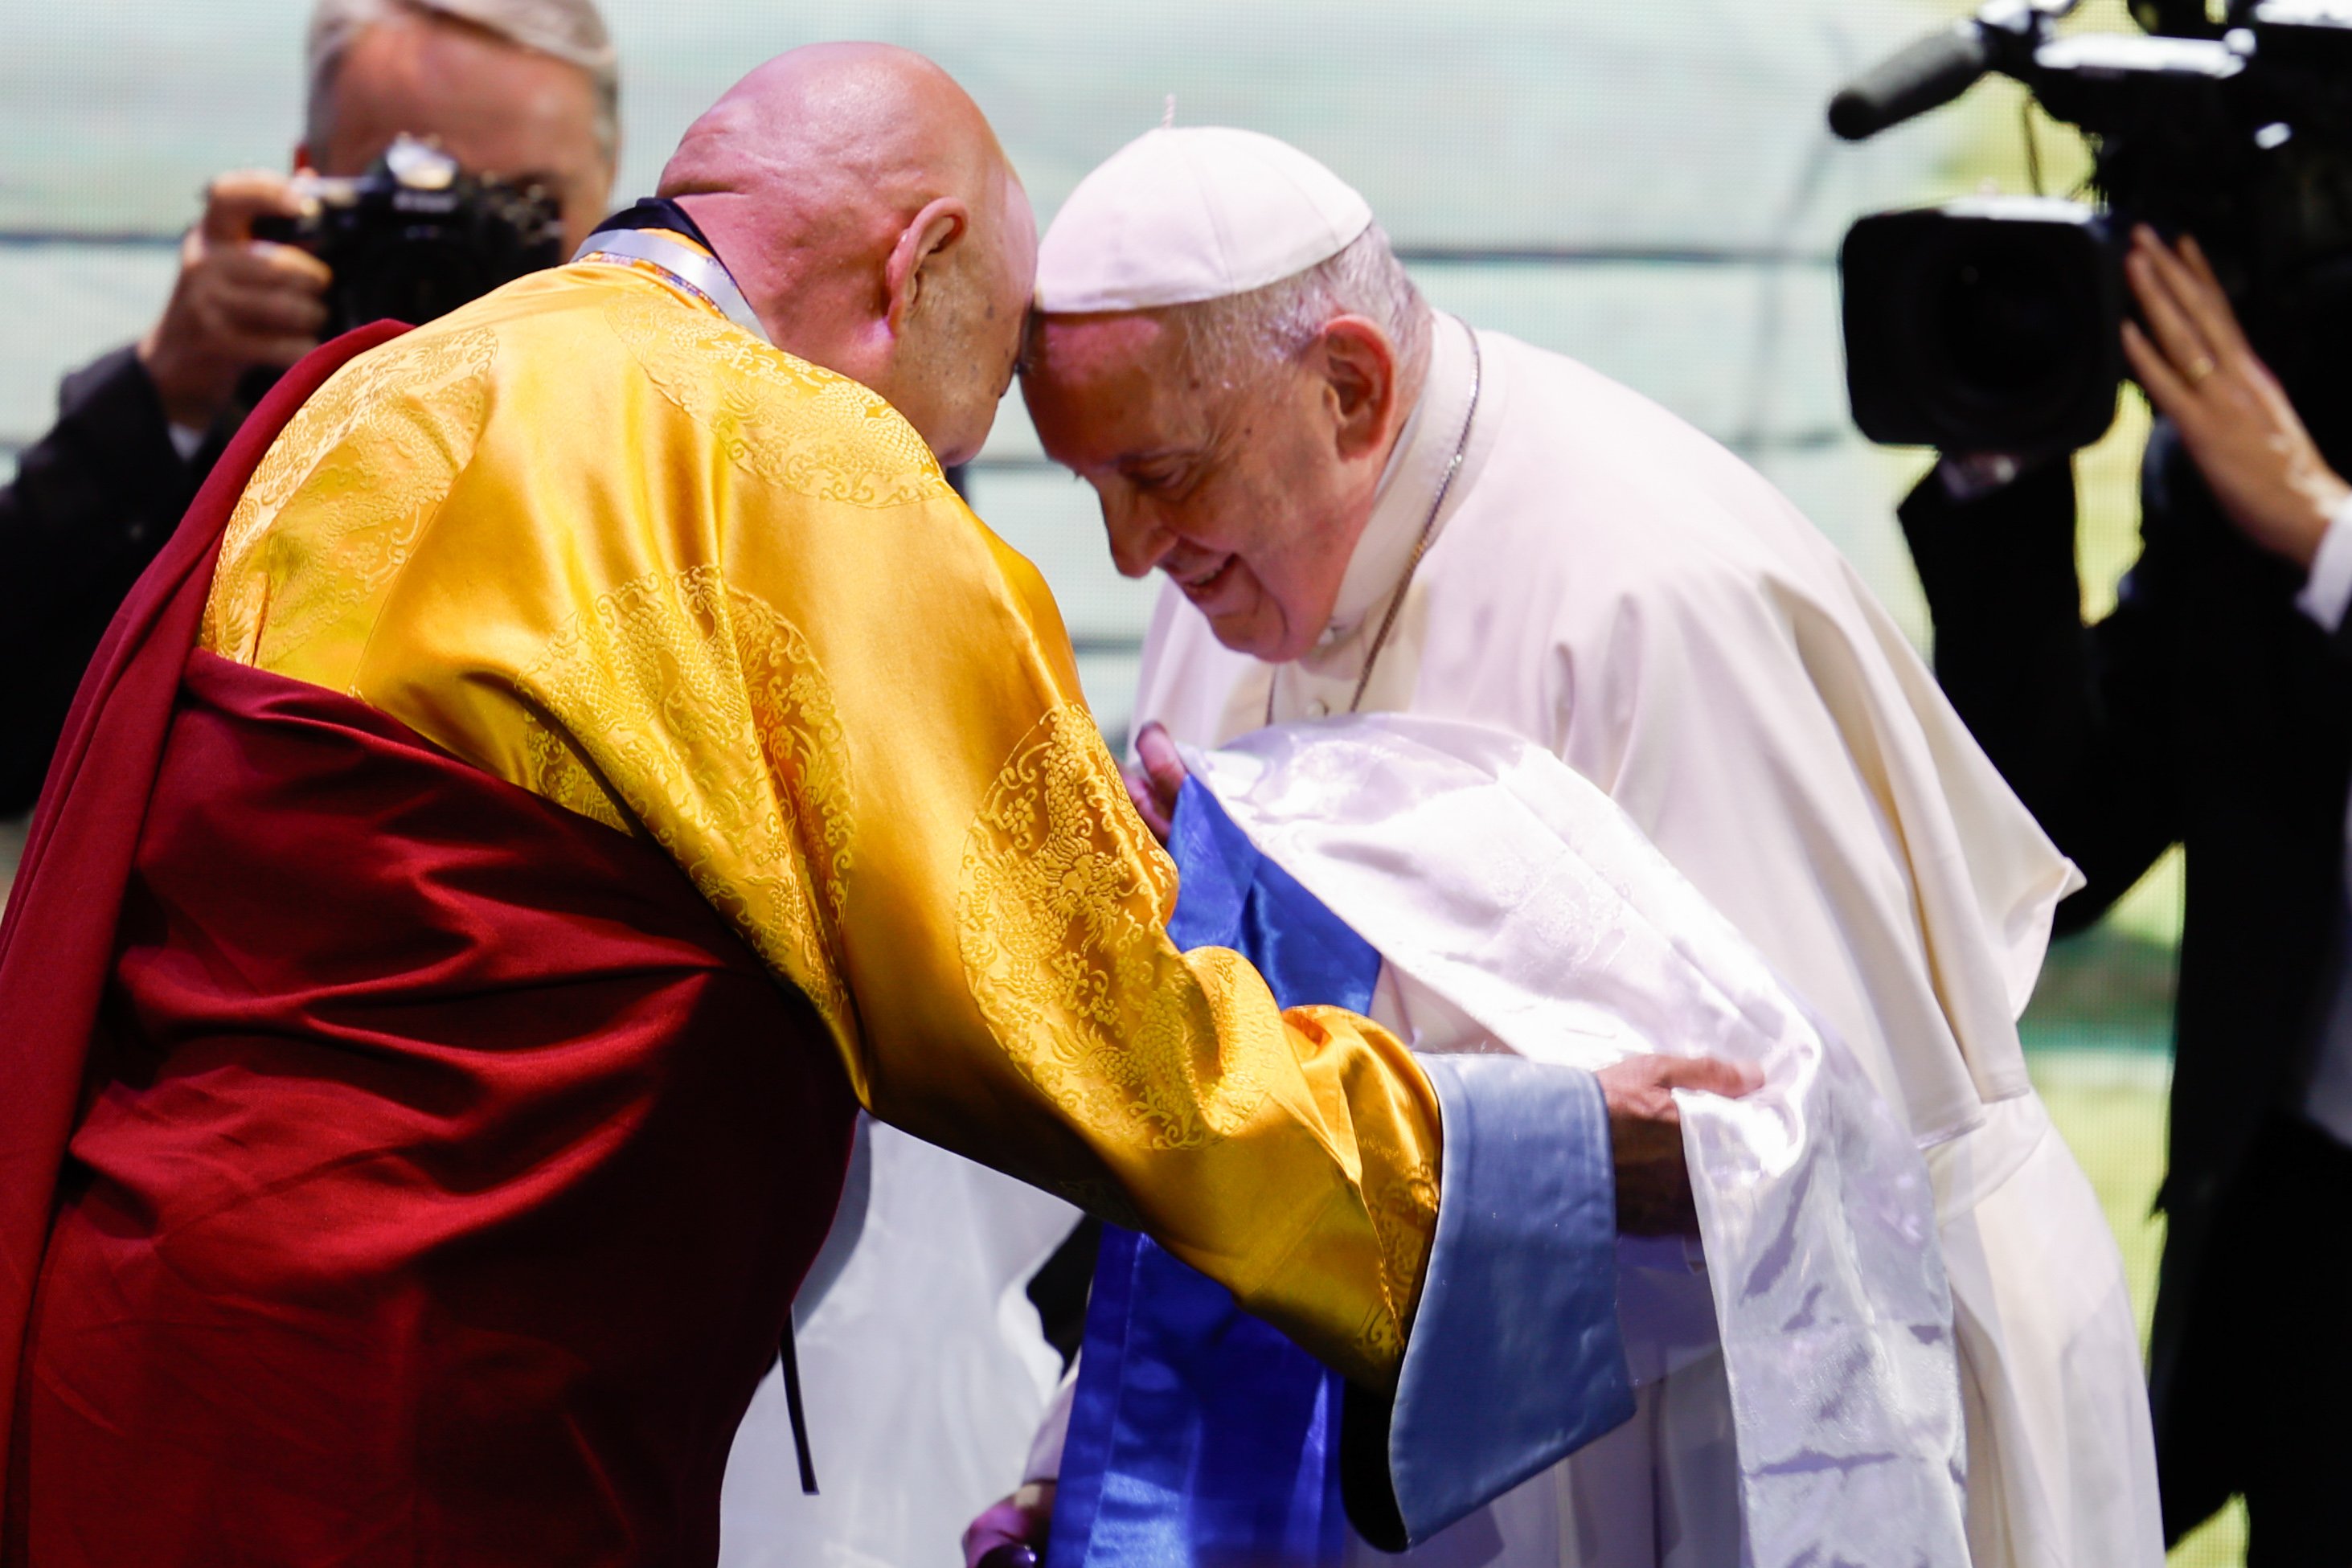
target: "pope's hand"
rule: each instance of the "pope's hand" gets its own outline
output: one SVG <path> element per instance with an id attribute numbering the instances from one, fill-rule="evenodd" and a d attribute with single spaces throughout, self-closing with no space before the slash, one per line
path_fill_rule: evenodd
<path id="1" fill-rule="evenodd" d="M 1763 1075 L 1754 1065 L 1706 1058 L 1675 1058 L 1649 1055 L 1627 1058 L 1597 1072 L 1610 1117 L 1619 1231 L 1637 1235 L 1697 1234 L 1697 1219 L 1683 1148 L 1679 1113 L 1672 1091 L 1685 1088 L 1738 1099 L 1760 1086 Z"/>
<path id="2" fill-rule="evenodd" d="M 1130 798 L 1145 822 L 1163 844 L 1169 840 L 1178 795 L 1188 774 L 1176 746 L 1164 727 L 1154 721 L 1145 725 L 1135 739 L 1139 766 L 1122 768 Z"/>
<path id="3" fill-rule="evenodd" d="M 163 316 L 138 346 L 136 354 L 155 385 L 167 419 L 187 428 L 207 428 L 227 404 L 243 372 L 256 365 L 288 367 L 315 346 L 328 317 L 321 298 L 331 274 L 322 262 L 296 247 L 253 239 L 252 225 L 257 217 L 297 215 L 300 204 L 287 178 L 263 171 L 223 175 L 207 189 L 205 214 L 182 242 L 180 271 Z"/>
<path id="4" fill-rule="evenodd" d="M 2308 568 L 2331 519 L 2352 490 L 2326 462 L 2277 380 L 2252 349 L 2204 254 L 2192 237 L 2183 237 L 2176 252 L 2144 225 L 2136 231 L 2126 270 L 2149 329 L 2126 322 L 2122 337 L 2137 377 L 2157 407 L 2171 419 L 2221 507 L 2254 544 Z"/>
<path id="5" fill-rule="evenodd" d="M 1026 1482 L 1015 1493 L 989 1508 L 968 1526 L 961 1542 L 966 1568 L 1017 1568 L 1040 1562 L 1044 1556 L 1054 1506 L 1055 1483 L 1049 1480 Z"/>

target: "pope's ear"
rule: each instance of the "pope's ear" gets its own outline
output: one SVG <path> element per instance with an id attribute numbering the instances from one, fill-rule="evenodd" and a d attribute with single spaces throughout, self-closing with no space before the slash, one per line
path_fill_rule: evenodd
<path id="1" fill-rule="evenodd" d="M 886 263 L 887 317 L 893 334 L 903 331 L 908 315 L 918 307 L 924 292 L 938 283 L 941 267 L 970 230 L 970 214 L 965 203 L 951 197 L 936 198 L 920 209 L 903 229 Z"/>
<path id="2" fill-rule="evenodd" d="M 1342 315 L 1326 324 L 1315 348 L 1327 385 L 1326 402 L 1335 421 L 1334 434 L 1341 457 L 1358 457 L 1379 445 L 1388 428 L 1398 394 L 1398 357 L 1387 335 L 1372 321 L 1360 316 Z"/>

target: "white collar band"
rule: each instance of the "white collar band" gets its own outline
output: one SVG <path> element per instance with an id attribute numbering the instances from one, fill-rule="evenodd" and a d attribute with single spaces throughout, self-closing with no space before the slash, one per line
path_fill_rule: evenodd
<path id="1" fill-rule="evenodd" d="M 698 247 L 653 229 L 604 229 L 589 236 L 572 259 L 575 263 L 604 257 L 646 263 L 667 274 L 691 292 L 701 297 L 734 324 L 764 342 L 770 341 L 765 329 L 723 264 Z"/>

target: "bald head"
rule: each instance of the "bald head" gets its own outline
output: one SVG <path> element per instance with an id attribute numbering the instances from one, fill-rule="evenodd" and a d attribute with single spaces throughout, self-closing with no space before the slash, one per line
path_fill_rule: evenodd
<path id="1" fill-rule="evenodd" d="M 1035 232 L 1027 201 L 983 114 L 948 74 L 921 56 L 887 45 L 826 44 L 795 49 L 756 68 L 689 128 L 664 172 L 659 193 L 677 198 L 706 232 L 778 347 L 869 385 L 905 415 L 945 462 L 965 461 L 980 447 L 1012 375 L 1035 269 Z"/>

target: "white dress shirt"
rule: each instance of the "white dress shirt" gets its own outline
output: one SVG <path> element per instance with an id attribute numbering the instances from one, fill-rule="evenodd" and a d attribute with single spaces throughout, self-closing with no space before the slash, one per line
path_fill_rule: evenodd
<path id="1" fill-rule="evenodd" d="M 2352 801 L 2347 801 L 2345 902 L 2339 912 L 2334 997 L 2324 1025 L 2303 1103 L 2304 1114 L 2342 1144 L 2352 1145 Z M 2304 612 L 2331 635 L 2340 627 L 2352 602 L 2352 499 L 2347 500 L 2331 517 L 2296 602 Z"/>

